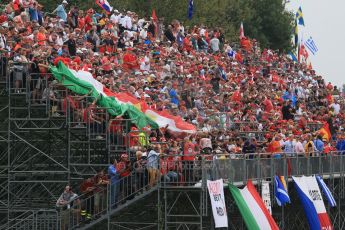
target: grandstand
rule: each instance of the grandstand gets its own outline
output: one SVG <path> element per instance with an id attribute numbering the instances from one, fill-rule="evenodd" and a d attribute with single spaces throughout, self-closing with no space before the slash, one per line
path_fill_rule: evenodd
<path id="1" fill-rule="evenodd" d="M 345 225 L 344 155 L 342 147 L 330 145 L 330 151 L 316 149 L 300 152 L 293 152 L 269 150 L 272 139 L 293 133 L 298 140 L 302 136 L 316 139 L 328 118 L 313 109 L 315 104 L 327 112 L 331 103 L 327 102 L 328 93 L 339 94 L 335 88 L 326 90 L 326 86 L 312 80 L 305 66 L 296 64 L 284 57 L 266 51 L 260 52 L 258 44 L 251 44 L 249 40 L 239 46 L 236 58 L 229 55 L 232 50 L 218 51 L 211 47 L 198 48 L 186 41 L 177 48 L 168 42 L 140 38 L 137 44 L 131 44 L 131 39 L 119 50 L 111 50 L 118 55 L 139 55 L 145 62 L 124 62 L 112 59 L 111 70 L 106 70 L 107 61 L 94 60 L 100 55 L 107 58 L 107 53 L 91 51 L 79 65 L 77 59 L 69 60 L 68 46 L 60 56 L 52 51 L 51 57 L 44 56 L 42 49 L 33 50 L 23 41 L 26 34 L 20 40 L 12 39 L 11 52 L 2 48 L 0 59 L 0 132 L 0 229 L 190 229 L 214 229 L 214 224 L 206 180 L 223 179 L 225 184 L 244 185 L 250 179 L 259 187 L 263 181 L 273 182 L 276 174 L 286 177 L 319 174 L 323 177 L 334 196 L 338 206 L 327 209 L 335 229 L 343 229 Z M 309 229 L 290 179 L 288 189 L 293 202 L 289 207 L 277 207 L 272 190 L 273 216 L 282 229 Z M 70 80 L 74 77 L 66 74 L 61 78 L 52 70 L 63 63 L 70 69 L 80 70 L 89 64 L 89 59 L 95 62 L 86 71 L 95 71 L 93 87 L 98 84 L 102 85 L 102 94 L 95 90 L 77 91 L 81 85 Z M 108 111 L 118 109 L 110 103 L 108 108 L 100 102 L 108 95 L 110 90 L 119 102 L 126 96 L 129 103 L 119 103 L 121 108 L 139 105 L 136 114 L 146 122 L 154 123 L 148 113 L 160 115 L 169 125 L 159 123 L 157 131 L 146 126 L 138 129 L 141 123 L 130 115 L 129 109 L 123 114 L 113 114 Z M 230 229 L 245 229 L 244 222 L 229 192 L 224 189 Z M 295 96 L 306 104 L 303 113 L 294 112 L 293 119 L 284 119 L 281 114 L 282 106 Z M 291 79 L 284 74 L 283 65 L 290 66 L 284 71 L 293 71 L 290 77 L 297 79 L 298 84 L 290 87 L 299 88 L 304 81 L 311 84 L 310 88 L 319 90 L 317 97 L 311 93 L 290 93 L 287 89 Z M 137 64 L 148 65 L 145 60 L 147 50 L 139 45 L 146 42 L 152 42 L 152 52 L 149 56 L 153 71 L 149 76 Z M 193 65 L 194 57 L 210 58 L 210 69 L 200 69 Z M 163 176 L 153 181 L 150 170 L 155 167 L 150 157 L 151 151 L 161 153 L 156 163 L 156 173 Z M 178 75 L 184 76 L 183 81 L 194 84 L 194 88 L 174 80 L 172 72 L 176 65 L 192 71 L 176 70 Z M 114 157 L 123 168 L 119 168 L 114 189 L 110 170 Z M 64 190 L 68 195 L 71 190 L 77 194 L 71 203 L 59 205 L 60 197 Z M 200 149 L 193 148 L 193 154 L 186 154 L 184 146 L 195 142 L 200 143 Z M 187 86 L 195 100 L 187 112 L 188 92 L 180 90 Z M 132 84 L 126 74 L 134 75 L 144 83 Z M 262 72 L 251 69 L 242 59 L 261 67 Z M 164 92 L 165 86 L 175 87 L 181 98 L 173 95 L 172 90 Z M 342 130 L 338 128 L 333 136 L 340 144 Z M 160 53 L 170 50 L 172 54 L 160 57 L 156 47 L 161 47 Z M 147 79 L 163 76 L 155 86 Z M 5 23 L 16 21 L 11 16 L 11 12 L 7 12 Z M 111 74 L 116 75 L 117 84 L 110 86 Z M 149 164 L 140 166 L 145 151 Z M 22 54 L 22 48 L 15 49 L 18 44 L 29 50 L 28 54 Z M 54 46 L 52 41 L 44 45 L 44 38 L 40 47 Z M 218 78 L 218 71 L 223 77 L 223 71 L 227 73 L 224 81 Z M 172 98 L 178 98 L 184 105 L 174 103 Z M 254 115 L 261 108 L 262 119 Z M 223 63 L 217 62 L 215 57 L 226 59 Z M 163 61 L 174 62 L 168 68 Z M 273 69 L 263 65 L 271 61 Z M 23 56 L 31 56 L 30 60 L 22 61 Z M 81 43 L 76 51 L 84 52 Z M 158 109 L 160 103 L 165 105 L 163 110 Z M 272 76 L 263 76 L 272 70 Z M 339 128 L 343 123 L 340 115 Z M 310 96 L 310 100 L 305 100 L 305 95 Z M 271 103 L 273 108 L 266 112 Z M 236 72 L 240 77 L 231 76 Z M 101 68 L 106 72 L 96 72 Z M 154 98 L 155 94 L 164 98 Z M 258 89 L 253 86 L 257 81 Z M 185 34 L 189 40 L 191 34 Z M 103 180 L 108 183 L 99 184 Z"/>

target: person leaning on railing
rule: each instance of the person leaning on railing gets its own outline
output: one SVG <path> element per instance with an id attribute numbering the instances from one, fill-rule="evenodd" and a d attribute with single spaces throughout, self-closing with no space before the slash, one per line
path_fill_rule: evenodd
<path id="1" fill-rule="evenodd" d="M 95 175 L 94 180 L 93 178 L 95 184 L 94 197 L 94 211 L 95 215 L 97 215 L 102 211 L 103 211 L 106 206 L 106 201 L 107 193 L 106 195 L 107 189 L 107 187 L 110 182 L 103 170 L 101 170 Z"/>
<path id="2" fill-rule="evenodd" d="M 117 164 L 116 169 L 122 181 L 120 184 L 120 191 L 119 198 L 123 200 L 123 199 L 128 198 L 132 190 L 132 175 L 131 173 L 132 169 L 132 165 L 130 160 L 129 159 L 128 154 L 125 153 L 121 155 L 121 159 L 120 160 Z"/>
<path id="3" fill-rule="evenodd" d="M 136 178 L 135 179 L 135 191 L 143 192 L 144 189 L 147 184 L 148 177 L 148 173 L 146 169 L 147 165 L 147 158 L 146 153 L 144 156 L 143 152 L 139 151 L 137 151 L 136 154 L 136 160 L 133 166 L 135 173 Z"/>
<path id="4" fill-rule="evenodd" d="M 156 185 L 159 178 L 159 156 L 161 153 L 161 148 L 159 144 L 158 144 L 154 146 L 150 146 L 148 149 L 147 164 L 147 168 L 149 176 L 149 187 L 151 188 L 155 186 Z"/>
<path id="5" fill-rule="evenodd" d="M 56 203 L 56 207 L 61 211 L 61 230 L 63 230 L 67 229 L 66 227 L 69 223 L 70 214 L 71 214 L 70 209 L 75 206 L 74 201 L 80 202 L 79 201 L 77 198 L 78 196 L 72 190 L 71 186 L 67 185 L 64 190 L 64 191 L 58 199 Z"/>
<path id="6" fill-rule="evenodd" d="M 109 200 L 110 204 L 109 204 L 112 209 L 116 207 L 116 203 L 118 199 L 119 187 L 119 178 L 120 176 L 117 170 L 117 161 L 118 160 L 114 159 L 111 161 L 112 163 L 108 168 L 108 176 L 110 180 L 110 187 L 109 194 L 110 198 Z"/>
<path id="7" fill-rule="evenodd" d="M 93 196 L 95 188 L 95 183 L 94 178 L 87 178 L 80 186 L 80 191 L 83 195 L 82 205 L 81 209 L 81 213 L 82 221 L 90 221 L 94 212 L 94 196 Z"/>

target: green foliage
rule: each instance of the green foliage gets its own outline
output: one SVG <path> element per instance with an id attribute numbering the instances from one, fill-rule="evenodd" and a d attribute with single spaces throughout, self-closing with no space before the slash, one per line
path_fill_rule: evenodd
<path id="1" fill-rule="evenodd" d="M 293 24 L 293 15 L 285 11 L 283 1 L 281 0 L 194 0 L 194 14 L 192 20 L 187 20 L 188 0 L 108 0 L 112 6 L 119 10 L 130 10 L 136 12 L 141 16 L 151 16 L 151 9 L 155 9 L 158 17 L 164 17 L 166 23 L 170 22 L 174 19 L 180 20 L 187 26 L 204 24 L 210 28 L 220 27 L 224 29 L 227 39 L 231 41 L 238 41 L 240 22 L 244 22 L 245 35 L 258 40 L 262 46 L 283 51 L 288 51 L 292 48 L 291 40 Z M 97 7 L 94 0 L 69 0 L 70 5 L 76 5 L 83 9 L 87 9 L 93 7 Z M 40 0 L 40 3 L 44 5 L 51 12 L 60 2 L 48 0 Z"/>

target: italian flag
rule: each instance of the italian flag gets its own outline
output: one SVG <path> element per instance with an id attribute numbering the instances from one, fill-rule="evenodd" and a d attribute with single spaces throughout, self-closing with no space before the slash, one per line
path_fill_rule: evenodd
<path id="1" fill-rule="evenodd" d="M 93 78 L 92 73 L 85 71 L 77 71 L 70 69 L 60 61 L 56 67 L 51 67 L 50 69 L 54 77 L 67 88 L 79 95 L 85 95 L 92 90 L 91 96 L 95 98 L 99 98 L 97 102 L 99 106 L 107 108 L 107 111 L 113 116 L 120 116 L 127 114 L 129 118 L 139 129 L 148 126 L 155 129 L 157 128 L 166 127 L 173 133 L 195 133 L 197 129 L 193 125 L 183 121 L 181 118 L 172 115 L 166 111 L 156 111 L 150 108 L 144 101 L 140 101 L 130 94 L 128 93 L 114 93 L 100 82 Z"/>
<path id="2" fill-rule="evenodd" d="M 151 119 L 157 123 L 159 127 L 166 127 L 173 134 L 178 135 L 182 133 L 188 134 L 192 134 L 196 132 L 195 126 L 189 123 L 184 121 L 181 117 L 174 116 L 165 110 L 161 111 L 158 111 L 149 107 L 144 101 L 140 101 L 129 93 L 116 93 L 110 92 L 110 90 L 106 88 L 107 95 L 111 95 L 117 99 L 121 103 L 126 103 L 134 105 L 138 109 Z"/>
<path id="3" fill-rule="evenodd" d="M 251 180 L 248 180 L 247 185 L 242 189 L 238 189 L 236 186 L 229 184 L 229 188 L 232 195 L 238 207 L 248 229 L 251 230 L 268 230 L 272 229 L 276 230 L 279 229 L 275 221 L 268 211 L 266 207 L 254 186 Z"/>

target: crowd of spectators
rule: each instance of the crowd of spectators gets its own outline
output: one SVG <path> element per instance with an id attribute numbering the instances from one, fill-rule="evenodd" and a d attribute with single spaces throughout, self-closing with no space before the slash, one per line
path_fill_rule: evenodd
<path id="1" fill-rule="evenodd" d="M 30 62 L 29 71 L 36 73 L 43 73 L 48 71 L 38 64 L 50 65 L 62 60 L 70 69 L 90 71 L 96 79 L 115 92 L 128 92 L 157 110 L 167 110 L 199 128 L 197 134 L 187 137 L 200 151 L 207 147 L 211 149 L 220 148 L 228 153 L 253 151 L 282 152 L 282 148 L 299 152 L 308 150 L 305 146 L 309 139 L 317 140 L 318 133 L 308 128 L 308 122 L 328 122 L 332 136 L 330 140 L 333 147 L 338 147 L 332 141 L 343 139 L 341 135 L 337 136 L 343 128 L 344 111 L 342 98 L 337 99 L 332 95 L 340 95 L 339 89 L 326 81 L 306 65 L 294 62 L 288 57 L 270 49 L 262 49 L 255 39 L 244 38 L 237 44 L 226 40 L 222 28 L 210 29 L 203 25 L 186 27 L 177 20 L 167 23 L 163 19 L 141 18 L 135 12 L 114 10 L 110 15 L 98 13 L 93 9 L 81 10 L 64 0 L 51 14 L 43 12 L 43 6 L 34 0 L 12 1 L 4 7 L 0 17 L 0 49 L 4 55 L 16 62 Z M 175 139 L 164 128 L 152 135 L 159 141 L 178 141 L 184 143 L 185 139 Z M 19 89 L 24 82 L 22 71 L 19 67 L 14 75 L 15 87 Z M 303 148 L 284 147 L 290 138 L 295 143 L 300 141 L 304 144 Z M 238 130 L 245 132 L 254 131 L 252 136 L 239 136 Z M 33 81 L 46 76 L 37 74 L 31 76 Z M 266 132 L 264 136 L 256 137 L 255 131 Z M 34 90 L 42 86 L 34 84 L 33 97 L 38 97 Z M 326 146 L 329 141 L 321 137 L 320 141 Z M 199 141 L 209 138 L 211 142 Z M 314 148 L 322 149 L 320 144 Z M 279 141 L 279 145 L 271 142 Z"/>
<path id="2" fill-rule="evenodd" d="M 14 86 L 19 93 L 24 82 L 36 81 L 32 85 L 34 102 L 40 103 L 42 96 L 54 98 L 39 82 L 49 70 L 45 66 L 56 65 L 60 60 L 73 70 L 85 70 L 91 72 L 95 78 L 114 92 L 126 92 L 143 101 L 156 110 L 165 110 L 195 125 L 198 131 L 192 135 L 180 137 L 170 134 L 166 126 L 156 130 L 147 131 L 149 138 L 145 143 L 138 141 L 134 152 L 139 160 L 132 164 L 115 164 L 108 169 L 109 176 L 120 170 L 123 177 L 135 168 L 141 168 L 141 156 L 151 159 L 150 155 L 159 153 L 183 155 L 184 160 L 191 161 L 201 153 L 234 157 L 240 153 L 249 154 L 265 152 L 278 157 L 284 152 L 290 156 L 298 154 L 306 157 L 345 150 L 344 121 L 344 100 L 338 88 L 325 80 L 306 64 L 294 62 L 291 58 L 277 51 L 260 47 L 259 41 L 244 37 L 238 42 L 230 41 L 226 39 L 222 28 L 209 28 L 205 25 L 185 26 L 177 20 L 166 22 L 163 18 L 141 17 L 134 12 L 123 10 L 113 10 L 110 15 L 95 9 L 82 10 L 63 0 L 52 13 L 44 12 L 44 7 L 35 0 L 14 0 L 3 6 L 0 16 L 0 51 L 7 60 L 23 63 L 30 63 L 26 69 L 18 67 L 13 74 Z M 159 175 L 163 174 L 168 180 L 175 180 L 179 175 L 171 173 L 163 167 L 170 165 L 148 160 L 148 177 L 137 178 L 141 180 L 148 178 L 150 186 L 154 186 Z M 327 122 L 331 135 L 329 139 L 308 124 Z M 25 71 L 36 73 L 27 81 Z M 41 95 L 35 91 L 40 89 L 45 92 Z"/>

